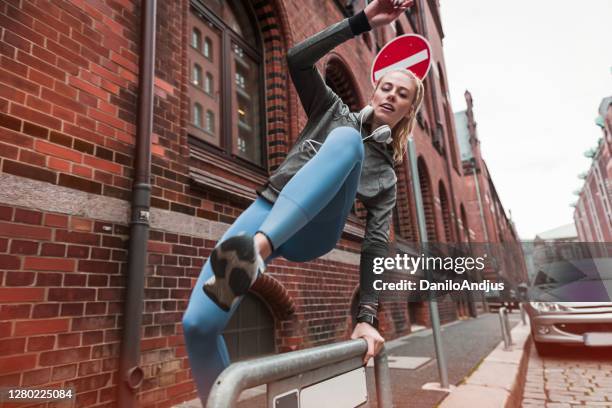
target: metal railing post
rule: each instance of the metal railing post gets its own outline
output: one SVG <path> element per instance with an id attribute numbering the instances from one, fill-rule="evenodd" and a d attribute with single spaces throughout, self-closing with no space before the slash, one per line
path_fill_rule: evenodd
<path id="1" fill-rule="evenodd" d="M 427 253 L 427 246 L 428 240 L 425 216 L 422 193 L 420 188 L 416 149 L 413 137 L 409 137 L 407 147 L 408 155 L 411 172 L 413 192 L 417 216 L 417 222 L 420 241 L 425 253 Z M 439 312 L 437 302 L 431 290 L 428 291 L 429 297 L 429 307 L 432 332 L 440 382 L 441 389 L 449 389 L 447 362 L 445 357 L 440 325 Z M 432 279 L 431 272 L 426 269 L 426 277 L 430 282 Z"/>
<path id="2" fill-rule="evenodd" d="M 393 408 L 393 401 L 389 368 L 388 365 L 388 358 L 384 346 L 374 358 L 374 366 L 376 389 L 378 404 L 379 408 Z"/>
<path id="3" fill-rule="evenodd" d="M 500 307 L 498 312 L 502 336 L 504 343 L 504 350 L 510 350 L 511 348 L 511 340 L 510 340 L 508 335 L 505 316 L 506 312 L 506 308 L 504 307 Z"/>
<path id="4" fill-rule="evenodd" d="M 508 337 L 509 344 L 511 345 L 513 344 L 511 332 L 511 328 L 509 319 L 509 315 L 508 310 L 505 310 L 504 316 L 504 320 L 506 328 L 506 332 Z"/>

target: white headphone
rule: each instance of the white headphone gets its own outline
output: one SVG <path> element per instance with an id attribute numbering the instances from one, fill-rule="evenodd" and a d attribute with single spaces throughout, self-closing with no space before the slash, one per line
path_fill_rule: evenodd
<path id="1" fill-rule="evenodd" d="M 374 130 L 370 135 L 363 138 L 363 141 L 371 137 L 377 142 L 382 143 L 391 144 L 393 140 L 391 128 L 387 125 L 382 125 Z M 359 112 L 360 126 L 360 133 L 361 133 L 363 121 L 368 119 L 373 115 L 374 109 L 371 105 L 367 105 Z"/>

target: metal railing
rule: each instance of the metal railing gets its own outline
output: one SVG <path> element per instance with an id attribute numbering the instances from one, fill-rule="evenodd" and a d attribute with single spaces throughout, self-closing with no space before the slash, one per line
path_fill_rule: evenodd
<path id="1" fill-rule="evenodd" d="M 504 341 L 504 350 L 509 351 L 512 349 L 512 343 L 513 345 L 511 334 L 511 328 L 508 315 L 508 311 L 506 307 L 500 307 L 498 311 L 501 329 L 503 341 Z"/>
<path id="2" fill-rule="evenodd" d="M 298 382 L 304 378 L 308 372 L 316 372 L 319 381 L 339 375 L 363 366 L 363 357 L 367 350 L 367 342 L 363 339 L 357 339 L 329 345 L 234 363 L 229 366 L 220 374 L 212 388 L 207 403 L 206 408 L 220 408 L 235 407 L 239 396 L 242 391 L 262 384 L 268 384 L 268 404 L 271 404 L 270 391 L 270 384 L 298 376 Z M 393 408 L 390 377 L 386 352 L 384 348 L 374 358 L 374 369 L 378 407 L 383 408 Z M 298 384 L 298 389 L 304 386 Z"/>

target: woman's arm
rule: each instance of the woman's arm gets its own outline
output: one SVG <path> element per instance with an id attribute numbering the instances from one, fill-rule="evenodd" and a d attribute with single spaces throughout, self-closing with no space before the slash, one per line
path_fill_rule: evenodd
<path id="1" fill-rule="evenodd" d="M 369 30 L 392 22 L 405 10 L 412 4 L 412 0 L 401 0 L 397 1 L 389 0 L 374 0 L 361 12 L 351 17 L 333 25 L 298 44 L 288 51 L 287 58 L 290 74 L 304 108 L 309 118 L 318 109 L 327 109 L 338 97 L 326 84 L 315 66 L 316 62 L 337 46 L 348 40 Z"/>
<path id="2" fill-rule="evenodd" d="M 396 197 L 396 187 L 394 183 L 391 188 L 387 189 L 366 205 L 368 212 L 366 224 L 365 237 L 362 245 L 360 261 L 360 295 L 357 319 L 369 316 L 377 318 L 379 301 L 379 291 L 374 289 L 373 282 L 381 276 L 374 274 L 374 259 L 378 257 L 388 257 L 388 245 L 392 210 L 395 205 Z M 371 357 L 377 354 L 384 344 L 384 340 L 376 328 L 364 322 L 356 325 L 353 331 L 351 338 L 363 337 L 367 342 L 368 350 L 364 358 L 364 364 Z"/>
<path id="3" fill-rule="evenodd" d="M 305 111 L 308 117 L 312 116 L 318 109 L 325 110 L 339 97 L 329 88 L 315 66 L 317 61 L 337 46 L 363 32 L 371 30 L 364 11 L 354 16 L 333 25 L 309 38 L 293 47 L 288 51 L 287 58 L 290 74 Z"/>
<path id="4" fill-rule="evenodd" d="M 367 212 L 365 236 L 362 244 L 360 262 L 360 299 L 358 315 L 369 314 L 376 316 L 379 298 L 379 292 L 373 288 L 373 284 L 376 279 L 380 279 L 381 275 L 375 275 L 373 271 L 374 258 L 388 257 L 389 236 L 391 225 L 392 211 L 395 205 L 396 199 L 396 186 L 394 183 L 390 188 L 381 193 L 370 202 L 366 204 Z"/>

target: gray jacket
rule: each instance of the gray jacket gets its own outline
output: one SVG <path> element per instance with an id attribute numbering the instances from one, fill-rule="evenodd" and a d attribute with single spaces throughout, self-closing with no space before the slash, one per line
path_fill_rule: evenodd
<path id="1" fill-rule="evenodd" d="M 353 33 L 349 24 L 350 20 L 346 19 L 331 26 L 290 49 L 287 57 L 290 73 L 304 109 L 308 117 L 308 122 L 284 161 L 270 177 L 260 194 L 272 203 L 285 185 L 314 154 L 313 149 L 308 146 L 310 139 L 322 143 L 333 129 L 342 126 L 351 127 L 359 131 L 360 127 L 358 113 L 350 111 L 340 98 L 325 83 L 315 66 L 316 62 L 335 47 L 353 37 Z M 369 139 L 364 142 L 365 156 L 357 196 L 367 210 L 365 237 L 362 246 L 362 252 L 386 257 L 388 244 L 391 217 L 396 198 L 396 176 L 394 171 L 391 147 Z M 361 137 L 367 137 L 367 132 L 363 129 Z"/>

